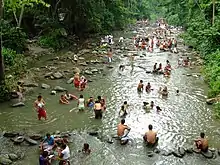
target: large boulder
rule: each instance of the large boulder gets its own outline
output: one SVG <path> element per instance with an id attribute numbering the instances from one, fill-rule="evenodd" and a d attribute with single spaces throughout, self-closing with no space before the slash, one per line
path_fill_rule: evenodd
<path id="1" fill-rule="evenodd" d="M 11 137 L 9 138 L 13 137 L 15 137 L 20 134 L 16 132 L 6 132 L 2 135 L 5 137 Z"/>
<path id="2" fill-rule="evenodd" d="M 38 142 L 28 137 L 26 137 L 24 138 L 26 142 L 27 142 L 31 145 L 37 145 L 38 143 Z"/>
<path id="3" fill-rule="evenodd" d="M 67 91 L 66 89 L 59 86 L 57 86 L 53 89 L 58 92 L 62 92 Z"/>
<path id="4" fill-rule="evenodd" d="M 18 102 L 20 103 L 16 103 L 11 106 L 13 107 L 19 107 L 24 106 L 26 105 L 22 102 Z"/>
<path id="5" fill-rule="evenodd" d="M 90 70 L 86 70 L 83 72 L 87 75 L 93 75 L 93 74 Z"/>
<path id="6" fill-rule="evenodd" d="M 53 74 L 53 72 L 49 72 L 45 74 L 44 77 L 46 78 L 50 78 Z"/>
<path id="7" fill-rule="evenodd" d="M 73 82 L 74 78 L 73 77 L 71 78 L 67 81 L 67 84 L 71 84 Z"/>
<path id="8" fill-rule="evenodd" d="M 8 165 L 12 164 L 12 161 L 8 158 L 3 155 L 0 155 L 0 164 L 4 165 Z"/>
<path id="9" fill-rule="evenodd" d="M 92 73 L 95 73 L 99 71 L 99 70 L 94 68 L 94 69 L 91 70 Z"/>
<path id="10" fill-rule="evenodd" d="M 10 139 L 15 143 L 13 144 L 21 144 L 24 140 L 24 136 L 17 136 L 19 137 L 15 137 L 14 139 Z"/>
<path id="11" fill-rule="evenodd" d="M 201 154 L 205 157 L 209 159 L 213 158 L 213 154 L 214 156 L 213 152 L 212 152 L 208 150 L 207 152 L 201 152 Z"/>
<path id="12" fill-rule="evenodd" d="M 41 134 L 30 134 L 29 137 L 34 140 L 41 140 L 43 138 Z"/>
<path id="13" fill-rule="evenodd" d="M 50 87 L 51 86 L 43 83 L 41 85 L 42 90 L 43 89 L 49 89 Z"/>
<path id="14" fill-rule="evenodd" d="M 53 74 L 53 76 L 55 79 L 59 79 L 63 78 L 63 75 L 59 72 L 57 72 Z"/>
<path id="15" fill-rule="evenodd" d="M 38 87 L 39 86 L 38 83 L 33 82 L 25 81 L 23 85 L 25 87 Z"/>
<path id="16" fill-rule="evenodd" d="M 9 159 L 11 159 L 13 161 L 17 160 L 18 158 L 19 157 L 15 154 L 11 153 L 9 155 L 8 153 Z"/>

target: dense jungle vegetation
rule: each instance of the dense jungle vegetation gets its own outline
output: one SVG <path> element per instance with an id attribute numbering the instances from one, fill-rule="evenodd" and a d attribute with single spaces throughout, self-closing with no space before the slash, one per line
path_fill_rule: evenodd
<path id="1" fill-rule="evenodd" d="M 4 63 L 0 68 L 0 79 L 2 83 L 0 95 L 4 97 L 6 92 L 10 90 L 9 85 L 12 81 L 5 76 L 3 68 L 6 68 L 6 75 L 9 70 L 13 76 L 21 74 L 25 69 L 25 59 L 22 54 L 26 49 L 27 39 L 37 39 L 38 44 L 44 47 L 59 50 L 67 46 L 73 42 L 73 36 L 80 36 L 85 37 L 89 34 L 98 33 L 107 33 L 113 30 L 126 28 L 127 25 L 138 19 L 147 19 L 154 21 L 159 18 L 166 18 L 169 25 L 184 26 L 185 32 L 182 36 L 185 40 L 186 44 L 197 50 L 205 61 L 204 73 L 207 81 L 210 87 L 209 97 L 216 97 L 220 92 L 220 52 L 219 48 L 220 44 L 220 0 L 214 0 L 130 0 L 70 0 L 0 0 L 0 4 L 2 47 L 2 55 L 4 58 Z M 0 64 L 3 64 L 2 58 L 0 58 Z M 220 115 L 220 111 L 216 110 L 217 114 Z M 218 104 L 216 107 L 220 107 Z"/>

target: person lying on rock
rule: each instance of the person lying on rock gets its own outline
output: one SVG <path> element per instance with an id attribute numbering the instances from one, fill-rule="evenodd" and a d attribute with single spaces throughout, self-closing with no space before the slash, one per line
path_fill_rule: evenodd
<path id="1" fill-rule="evenodd" d="M 150 123 L 149 127 L 148 125 L 149 131 L 145 133 L 144 138 L 143 136 L 144 141 L 148 144 L 146 145 L 153 145 L 157 143 L 159 139 L 157 136 L 157 132 L 153 131 L 153 127 Z"/>
<path id="2" fill-rule="evenodd" d="M 120 123 L 119 125 L 118 123 L 117 130 L 117 134 L 119 138 L 121 145 L 127 144 L 127 143 L 129 140 L 130 139 L 126 136 L 129 134 L 130 130 L 130 128 L 126 125 L 125 124 L 125 119 L 122 119 Z M 125 131 L 126 130 L 128 131 Z"/>
<path id="3" fill-rule="evenodd" d="M 69 102 L 64 95 L 61 95 L 59 102 L 61 104 L 69 104 Z"/>
<path id="4" fill-rule="evenodd" d="M 77 96 L 74 95 L 69 93 L 67 90 L 65 95 L 64 95 L 67 101 L 68 100 L 77 100 L 78 99 Z"/>
<path id="5" fill-rule="evenodd" d="M 201 132 L 200 134 L 200 138 L 199 138 L 195 140 L 195 145 L 198 150 L 198 151 L 203 152 L 207 152 L 208 150 L 208 141 L 205 137 L 205 133 Z"/>

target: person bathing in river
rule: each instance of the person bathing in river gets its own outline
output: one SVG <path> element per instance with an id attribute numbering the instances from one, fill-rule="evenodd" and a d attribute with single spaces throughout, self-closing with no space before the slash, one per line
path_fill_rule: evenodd
<path id="1" fill-rule="evenodd" d="M 120 111 L 119 112 L 119 116 L 123 118 L 126 117 L 127 113 L 126 109 L 122 104 Z"/>
<path id="2" fill-rule="evenodd" d="M 93 108 L 95 103 L 94 104 L 94 100 L 93 97 L 90 97 L 87 101 L 87 107 L 92 108 Z"/>
<path id="3" fill-rule="evenodd" d="M 82 91 L 86 88 L 87 83 L 87 79 L 83 76 L 82 75 L 80 83 L 80 87 L 79 90 Z"/>
<path id="4" fill-rule="evenodd" d="M 103 98 L 100 96 L 97 97 L 98 100 L 97 100 L 101 105 L 102 112 L 103 111 L 107 110 L 106 109 L 106 102 L 105 98 Z"/>
<path id="5" fill-rule="evenodd" d="M 65 94 L 66 95 L 64 95 L 66 100 L 78 100 L 78 97 L 74 96 L 76 95 L 70 94 L 67 90 Z"/>
<path id="6" fill-rule="evenodd" d="M 151 101 L 150 106 L 152 110 L 155 106 L 154 101 Z"/>
<path id="7" fill-rule="evenodd" d="M 144 141 L 148 144 L 146 145 L 151 145 L 151 146 L 156 144 L 158 142 L 159 138 L 157 136 L 157 132 L 153 131 L 153 127 L 150 123 L 149 127 L 148 125 L 149 131 L 145 133 L 144 138 L 143 136 Z"/>
<path id="8" fill-rule="evenodd" d="M 148 81 L 148 84 L 147 84 L 145 89 L 147 93 L 151 92 L 151 85 Z"/>
<path id="9" fill-rule="evenodd" d="M 70 157 L 70 151 L 69 147 L 65 144 L 64 143 L 61 147 L 61 150 L 59 152 L 59 159 L 61 159 L 61 161 L 65 161 L 68 165 L 70 165 L 69 159 Z"/>
<path id="10" fill-rule="evenodd" d="M 140 83 L 139 83 L 137 88 L 138 92 L 142 92 L 144 87 L 143 82 L 143 80 L 140 80 Z"/>
<path id="11" fill-rule="evenodd" d="M 79 111 L 84 111 L 85 107 L 85 98 L 84 100 L 83 95 L 80 95 L 79 99 L 78 100 L 78 105 L 77 103 Z"/>
<path id="12" fill-rule="evenodd" d="M 163 110 L 158 106 L 156 106 L 156 111 L 159 112 Z"/>
<path id="13" fill-rule="evenodd" d="M 88 143 L 84 143 L 82 151 L 84 154 L 90 154 L 91 152 L 91 151 L 90 147 Z"/>
<path id="14" fill-rule="evenodd" d="M 158 69 L 157 67 L 157 72 L 162 72 L 162 63 L 160 63 Z"/>
<path id="15" fill-rule="evenodd" d="M 161 92 L 162 96 L 168 96 L 168 90 L 166 86 L 165 86 L 163 90 Z"/>
<path id="16" fill-rule="evenodd" d="M 155 63 L 153 67 L 153 72 L 157 72 L 157 63 Z"/>
<path id="17" fill-rule="evenodd" d="M 100 102 L 101 101 L 95 101 L 94 107 L 95 119 L 102 119 L 102 106 Z"/>
<path id="18" fill-rule="evenodd" d="M 69 102 L 64 95 L 61 95 L 59 102 L 61 104 L 69 104 Z"/>
<path id="19" fill-rule="evenodd" d="M 74 85 L 77 89 L 78 88 L 80 87 L 80 78 L 79 73 L 76 73 L 74 76 L 74 81 L 73 79 Z"/>
<path id="20" fill-rule="evenodd" d="M 47 116 L 45 108 L 45 102 L 40 94 L 37 98 L 38 99 L 34 102 L 34 106 L 36 110 L 38 113 L 38 120 L 41 120 L 42 117 L 45 118 L 46 121 L 47 117 Z"/>
<path id="21" fill-rule="evenodd" d="M 177 96 L 181 95 L 179 94 L 179 90 L 176 90 L 176 96 Z"/>
<path id="22" fill-rule="evenodd" d="M 190 66 L 190 61 L 188 56 L 184 61 L 183 59 L 184 66 Z"/>
<path id="23" fill-rule="evenodd" d="M 23 83 L 22 82 L 18 82 L 17 85 L 16 89 L 17 88 L 16 92 L 18 96 L 18 102 L 20 102 L 24 100 L 23 94 L 24 90 L 23 87 Z"/>
<path id="24" fill-rule="evenodd" d="M 118 123 L 117 130 L 117 134 L 121 144 L 122 145 L 128 144 L 127 143 L 129 139 L 127 136 L 129 134 L 130 130 L 130 128 L 126 125 L 125 124 L 125 119 L 122 119 L 120 123 L 119 125 Z M 127 132 L 124 131 L 128 130 L 127 131 Z"/>
<path id="25" fill-rule="evenodd" d="M 205 137 L 205 133 L 201 132 L 203 133 L 200 133 L 200 138 L 196 139 L 195 141 L 195 145 L 199 152 L 207 152 L 208 150 L 208 141 Z"/>

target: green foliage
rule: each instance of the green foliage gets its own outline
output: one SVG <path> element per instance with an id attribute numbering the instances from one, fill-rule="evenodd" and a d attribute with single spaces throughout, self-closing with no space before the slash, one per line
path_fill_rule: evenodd
<path id="1" fill-rule="evenodd" d="M 218 119 L 220 119 L 220 103 L 218 103 L 214 105 L 214 109 L 215 117 Z"/>
<path id="2" fill-rule="evenodd" d="M 12 49 L 19 53 L 23 52 L 25 50 L 26 44 L 27 35 L 19 28 L 15 27 L 8 22 L 6 21 L 5 20 L 2 24 L 2 33 L 3 45 L 4 47 Z"/>
<path id="3" fill-rule="evenodd" d="M 69 45 L 69 43 L 67 37 L 65 37 L 64 33 L 65 33 L 64 29 L 55 29 L 53 30 L 47 34 L 43 36 L 40 37 L 38 42 L 40 45 L 40 46 L 48 48 L 52 48 L 56 50 L 59 50 Z"/>
<path id="4" fill-rule="evenodd" d="M 3 53 L 4 61 L 5 65 L 11 66 L 9 65 L 14 65 L 14 61 L 15 63 L 14 59 L 15 59 L 17 55 L 15 51 L 11 49 L 5 48 L 3 48 L 2 53 Z"/>

